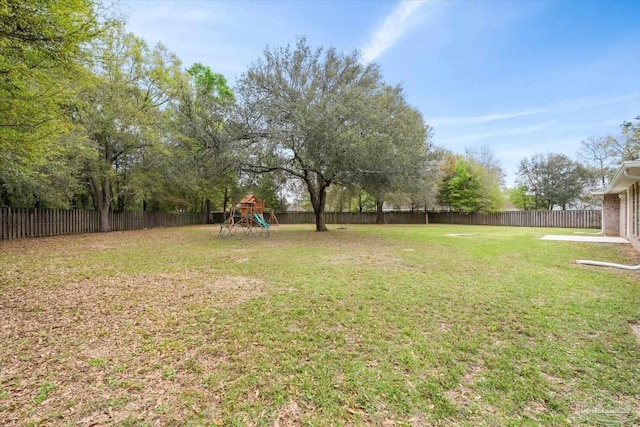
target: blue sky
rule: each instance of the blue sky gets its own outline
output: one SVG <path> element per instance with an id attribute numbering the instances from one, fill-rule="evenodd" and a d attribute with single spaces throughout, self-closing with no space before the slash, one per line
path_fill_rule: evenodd
<path id="1" fill-rule="evenodd" d="M 561 152 L 575 159 L 582 140 L 588 137 L 618 133 L 622 122 L 640 115 L 640 4 L 636 1 L 247 1 L 170 1 L 134 0 L 121 2 L 121 11 L 128 16 L 129 29 L 152 45 L 161 42 L 180 57 L 186 65 L 200 62 L 225 75 L 232 84 L 266 48 L 285 45 L 304 35 L 313 46 L 334 46 L 345 53 L 360 48 L 364 60 L 379 63 L 386 83 L 403 85 L 409 103 L 422 112 L 426 123 L 434 127 L 434 143 L 461 154 L 466 148 L 490 147 L 507 174 L 507 184 L 513 184 L 519 161 L 536 153 Z"/>

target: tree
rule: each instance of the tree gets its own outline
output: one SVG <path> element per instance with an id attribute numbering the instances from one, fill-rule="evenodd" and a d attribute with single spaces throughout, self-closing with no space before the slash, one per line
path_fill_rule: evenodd
<path id="1" fill-rule="evenodd" d="M 78 202 L 87 194 L 82 183 L 82 167 L 86 152 L 84 152 L 75 132 L 71 132 L 58 138 L 56 149 L 51 151 L 42 162 L 35 162 L 27 168 L 23 168 L 15 164 L 7 165 L 4 176 L 0 175 L 0 206 L 49 208 L 66 209 L 73 207 L 86 207 L 83 203 Z"/>
<path id="2" fill-rule="evenodd" d="M 303 182 L 309 194 L 315 215 L 317 231 L 327 231 L 323 216 L 327 188 L 333 183 L 347 184 L 354 181 L 361 171 L 358 161 L 364 152 L 363 125 L 371 110 L 371 100 L 380 88 L 381 77 L 377 65 L 361 63 L 357 52 L 347 55 L 338 54 L 335 49 L 310 48 L 304 39 L 299 39 L 295 48 L 287 47 L 264 51 L 264 57 L 253 64 L 240 80 L 237 90 L 242 99 L 241 117 L 246 131 L 239 134 L 238 138 L 247 138 L 248 156 L 243 161 L 245 169 L 258 173 L 281 171 Z"/>
<path id="3" fill-rule="evenodd" d="M 160 45 L 153 49 L 149 48 L 143 40 L 116 27 L 92 45 L 95 53 L 94 76 L 81 88 L 81 100 L 74 113 L 75 122 L 83 129 L 86 143 L 92 154 L 85 163 L 85 175 L 90 188 L 95 208 L 100 212 L 101 231 L 110 231 L 109 213 L 113 201 L 129 190 L 130 171 L 139 164 L 145 152 L 160 139 L 159 127 L 162 123 L 161 107 L 169 101 L 173 83 L 181 77 L 180 61 Z M 120 191 L 114 194 L 116 186 Z"/>
<path id="4" fill-rule="evenodd" d="M 526 186 L 521 184 L 516 187 L 507 190 L 508 197 L 511 202 L 517 209 L 522 210 L 528 210 L 535 209 L 535 201 L 533 196 L 528 193 Z"/>
<path id="5" fill-rule="evenodd" d="M 34 142 L 34 136 L 42 129 L 47 131 L 60 130 L 60 123 L 51 123 L 64 118 L 63 111 L 70 80 L 81 67 L 88 54 L 86 44 L 98 34 L 100 27 L 98 20 L 98 4 L 91 0 L 34 0 L 27 2 L 19 0 L 5 0 L 0 6 L 0 76 L 0 142 L 4 151 L 9 143 L 16 150 L 25 137 L 30 142 Z"/>
<path id="6" fill-rule="evenodd" d="M 425 211 L 434 207 L 437 203 L 438 186 L 442 178 L 442 171 L 438 165 L 442 162 L 443 150 L 437 147 L 433 147 L 428 150 L 426 167 L 424 171 L 417 180 L 413 181 L 411 185 L 403 191 L 404 196 L 412 211 L 421 209 Z"/>
<path id="7" fill-rule="evenodd" d="M 482 195 L 482 184 L 479 177 L 475 174 L 472 164 L 461 156 L 458 156 L 455 160 L 455 164 L 450 174 L 446 176 L 438 195 L 438 202 L 444 206 L 448 206 L 450 210 L 468 213 L 478 212 L 480 207 L 480 202 Z"/>
<path id="8" fill-rule="evenodd" d="M 451 153 L 445 153 L 441 166 L 442 180 L 438 193 L 437 200 L 441 206 L 445 206 L 452 210 L 462 211 L 469 213 L 480 212 L 484 213 L 500 211 L 504 204 L 504 198 L 502 192 L 502 188 L 504 181 L 504 174 L 493 153 L 487 148 L 473 150 L 468 148 L 464 156 L 456 156 Z"/>
<path id="9" fill-rule="evenodd" d="M 377 224 L 383 223 L 383 209 L 384 198 L 393 192 L 414 189 L 427 172 L 427 141 L 431 129 L 425 126 L 421 114 L 406 103 L 400 87 L 383 86 L 381 91 L 375 95 L 371 101 L 371 109 L 364 118 L 362 133 L 364 147 L 358 160 L 359 168 L 357 179 L 358 186 L 376 198 Z"/>
<path id="10" fill-rule="evenodd" d="M 503 191 L 505 175 L 498 161 L 491 150 L 487 146 L 482 148 L 472 149 L 467 148 L 465 151 L 465 157 L 470 163 L 475 175 L 478 176 L 481 183 L 481 194 L 478 203 L 478 211 L 487 213 L 500 211 L 504 206 L 504 198 Z"/>
<path id="11" fill-rule="evenodd" d="M 535 202 L 535 207 L 550 210 L 557 206 L 565 210 L 570 203 L 578 199 L 591 178 L 587 170 L 581 165 L 562 154 L 547 153 L 549 154 L 536 154 L 530 158 L 526 158 L 521 161 L 518 173 L 519 185 L 525 186 L 528 194 L 532 195 Z"/>
<path id="12" fill-rule="evenodd" d="M 284 185 L 282 174 L 273 173 L 269 174 L 261 174 L 256 176 L 256 180 L 248 190 L 257 196 L 258 199 L 265 203 L 265 207 L 277 212 L 280 212 L 286 210 L 286 202 L 283 197 L 280 196 L 280 188 Z"/>
<path id="13" fill-rule="evenodd" d="M 69 107 L 74 102 L 76 83 L 84 78 L 86 63 L 91 59 L 91 51 L 87 45 L 106 28 L 116 24 L 98 0 L 5 0 L 0 3 L 0 186 L 6 192 L 12 192 L 20 201 L 21 206 L 46 203 L 58 207 L 66 205 L 69 201 L 60 193 L 52 200 L 50 195 L 60 190 L 59 181 L 45 179 L 49 172 L 48 168 L 55 163 L 64 167 L 65 162 L 60 160 L 69 152 L 69 140 L 64 137 L 71 129 Z M 71 181 L 75 172 L 64 168 L 55 172 L 58 178 Z"/>
<path id="14" fill-rule="evenodd" d="M 591 137 L 581 141 L 580 157 L 591 167 L 593 168 L 600 184 L 604 189 L 615 172 L 616 166 L 618 162 L 618 153 L 615 147 L 619 144 L 613 136 L 602 137 L 601 136 Z"/>
<path id="15" fill-rule="evenodd" d="M 167 109 L 167 116 L 172 140 L 167 144 L 171 155 L 167 160 L 173 163 L 172 167 L 176 170 L 176 178 L 181 181 L 179 185 L 185 198 L 196 199 L 195 205 L 202 204 L 209 206 L 211 201 L 220 190 L 233 185 L 237 178 L 236 174 L 238 167 L 233 138 L 229 132 L 232 113 L 235 103 L 235 97 L 223 75 L 214 72 L 207 66 L 197 63 L 187 70 L 176 84 L 176 89 Z"/>
<path id="16" fill-rule="evenodd" d="M 640 116 L 635 118 L 635 123 L 626 121 L 621 125 L 622 133 L 621 137 L 616 139 L 613 148 L 618 154 L 620 162 L 627 161 L 636 160 L 640 158 Z"/>
<path id="17" fill-rule="evenodd" d="M 635 160 L 640 158 L 640 116 L 633 122 L 625 121 L 621 126 L 621 133 L 618 135 L 613 135 L 590 137 L 581 142 L 580 158 L 592 169 L 597 179 L 598 186 L 605 187 L 608 183 L 617 169 L 623 162 Z"/>

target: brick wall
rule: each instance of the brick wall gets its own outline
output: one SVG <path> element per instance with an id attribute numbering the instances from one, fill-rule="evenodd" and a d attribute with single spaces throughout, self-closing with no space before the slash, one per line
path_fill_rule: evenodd
<path id="1" fill-rule="evenodd" d="M 629 240 L 636 250 L 640 251 L 640 180 L 627 189 L 627 209 L 628 221 L 630 225 L 629 230 L 627 230 Z"/>
<path id="2" fill-rule="evenodd" d="M 620 236 L 620 200 L 618 194 L 606 194 L 604 197 L 603 209 L 602 228 L 604 235 L 609 236 Z"/>

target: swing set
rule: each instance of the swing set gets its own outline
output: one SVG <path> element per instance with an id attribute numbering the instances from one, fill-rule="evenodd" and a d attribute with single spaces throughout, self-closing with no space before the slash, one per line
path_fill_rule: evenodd
<path id="1" fill-rule="evenodd" d="M 271 225 L 280 225 L 273 210 L 269 210 L 269 219 L 265 221 L 265 206 L 264 202 L 258 200 L 255 195 L 251 194 L 242 198 L 239 203 L 237 208 L 233 207 L 229 217 L 222 223 L 217 237 L 223 239 L 236 235 L 241 238 L 248 236 L 256 238 L 264 236 L 270 238 L 270 229 Z"/>

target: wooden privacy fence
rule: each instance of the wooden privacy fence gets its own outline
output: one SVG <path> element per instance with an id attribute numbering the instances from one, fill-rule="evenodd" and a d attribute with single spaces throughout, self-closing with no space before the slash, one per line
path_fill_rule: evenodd
<path id="1" fill-rule="evenodd" d="M 427 212 L 428 223 L 457 224 L 535 227 L 566 228 L 592 228 L 599 229 L 601 225 L 601 211 L 585 210 L 581 211 L 513 211 L 490 214 L 469 214 L 449 212 Z M 326 224 L 376 224 L 376 213 L 369 213 L 325 212 L 324 216 Z M 426 224 L 425 213 L 413 212 L 384 212 L 384 224 Z M 313 212 L 286 212 L 277 214 L 278 221 L 282 224 L 315 224 L 315 216 Z M 222 222 L 222 213 L 213 215 L 214 222 Z"/>
<path id="2" fill-rule="evenodd" d="M 376 224 L 376 213 L 361 213 L 339 212 L 324 212 L 325 224 Z M 425 213 L 413 212 L 384 212 L 384 224 L 425 224 L 426 220 Z M 315 224 L 315 214 L 312 212 L 285 212 L 285 213 L 276 213 L 279 223 L 284 224 Z"/>
<path id="3" fill-rule="evenodd" d="M 15 208 L 0 208 L 0 240 L 7 240 L 68 234 L 91 233 L 100 231 L 100 215 L 98 211 L 88 210 L 27 209 Z M 149 212 L 111 212 L 109 218 L 112 231 L 120 231 L 159 227 L 164 227 L 201 224 L 206 224 L 206 213 L 171 213 Z"/>
<path id="4" fill-rule="evenodd" d="M 583 211 L 515 211 L 490 214 L 468 214 L 449 212 L 431 212 L 427 214 L 418 212 L 384 212 L 384 224 L 424 224 L 429 223 L 482 225 L 536 227 L 577 228 L 587 228 L 600 229 L 602 211 L 585 210 Z M 99 212 L 91 210 L 71 210 L 0 208 L 0 240 L 6 240 L 67 234 L 90 233 L 100 231 Z M 110 212 L 110 223 L 112 231 L 122 231 L 148 228 L 203 224 L 207 223 L 206 213 L 115 212 Z M 326 224 L 376 224 L 376 213 L 325 212 L 324 216 Z M 277 214 L 278 221 L 282 224 L 315 224 L 315 216 L 313 212 L 286 212 Z M 212 213 L 214 222 L 222 222 L 223 213 Z"/>
<path id="5" fill-rule="evenodd" d="M 584 210 L 580 211 L 512 211 L 487 214 L 469 214 L 449 212 L 429 212 L 429 223 L 484 225 L 507 226 L 534 227 L 567 228 L 595 228 L 599 229 L 601 226 L 601 211 L 589 210 Z"/>

